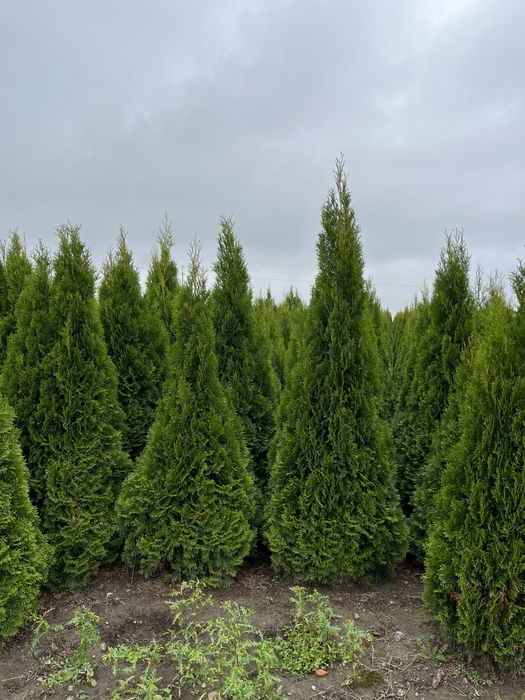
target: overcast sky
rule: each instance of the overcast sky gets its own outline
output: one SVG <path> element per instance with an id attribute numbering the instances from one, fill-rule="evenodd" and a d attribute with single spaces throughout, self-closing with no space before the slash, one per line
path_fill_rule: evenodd
<path id="1" fill-rule="evenodd" d="M 525 254 L 525 2 L 521 0 L 205 0 L 91 0 L 85 3 L 68 0 L 0 0 L 0 230 L 3 236 L 17 226 L 30 247 L 40 238 L 54 247 L 56 226 L 67 221 L 80 225 L 98 266 L 123 224 L 138 267 L 145 271 L 164 211 L 174 224 L 176 262 L 185 267 L 187 246 L 194 237 L 201 239 L 206 266 L 214 260 L 219 214 L 231 214 L 244 247 L 256 294 L 270 284 L 277 298 L 291 284 L 307 297 L 316 272 L 315 243 L 320 226 L 320 209 L 333 180 L 334 159 L 341 151 L 345 154 L 353 203 L 361 228 L 367 268 L 383 303 L 394 311 L 409 303 L 425 279 L 431 284 L 445 230 L 463 226 L 474 265 L 508 274 Z"/>

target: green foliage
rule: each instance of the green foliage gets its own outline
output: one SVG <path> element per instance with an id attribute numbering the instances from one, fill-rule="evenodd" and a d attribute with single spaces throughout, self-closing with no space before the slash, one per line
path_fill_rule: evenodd
<path id="1" fill-rule="evenodd" d="M 265 337 L 268 347 L 272 369 L 277 382 L 277 390 L 279 391 L 284 384 L 286 347 L 281 327 L 279 309 L 272 296 L 269 288 L 264 297 L 259 297 L 254 301 L 253 308 L 254 317 L 259 328 L 259 332 Z"/>
<path id="2" fill-rule="evenodd" d="M 30 645 L 31 652 L 34 653 L 43 639 L 47 640 L 51 638 L 51 649 L 52 653 L 56 652 L 58 648 L 52 638 L 57 635 L 64 632 L 64 625 L 60 624 L 50 624 L 46 616 L 53 611 L 53 607 L 42 614 L 34 614 L 34 630 Z"/>
<path id="3" fill-rule="evenodd" d="M 125 645 L 120 645 L 109 649 L 103 660 L 111 663 L 113 675 L 124 675 L 124 678 L 118 679 L 118 686 L 111 696 L 111 700 L 122 700 L 140 698 L 147 700 L 167 700 L 172 698 L 171 688 L 167 687 L 159 687 L 162 679 L 156 672 L 155 667 L 163 658 L 163 646 L 153 641 L 147 645 L 136 645 L 132 647 Z"/>
<path id="4" fill-rule="evenodd" d="M 525 628 L 525 542 L 522 531 L 525 514 L 523 483 L 525 472 L 525 362 L 523 354 L 523 300 L 520 296 L 519 283 L 515 280 L 519 306 L 517 311 L 509 309 L 500 291 L 494 289 L 483 315 L 482 327 L 475 340 L 469 377 L 463 390 L 459 410 L 459 438 L 448 453 L 440 491 L 435 502 L 434 521 L 431 526 L 427 548 L 424 600 L 427 608 L 440 624 L 447 638 L 464 646 L 470 655 L 487 657 L 501 667 L 525 668 L 525 647 L 523 643 Z"/>
<path id="5" fill-rule="evenodd" d="M 394 563 L 402 558 L 406 550 L 406 527 L 395 491 L 393 465 L 389 459 L 387 429 L 379 414 L 382 401 L 380 358 L 371 315 L 370 298 L 364 284 L 361 243 L 342 164 L 338 163 L 336 174 L 336 190 L 331 192 L 322 212 L 323 229 L 318 242 L 319 269 L 304 327 L 304 337 L 298 341 L 295 360 L 283 394 L 271 475 L 267 535 L 275 569 L 309 580 L 324 582 L 370 578 L 389 574 Z"/>
<path id="6" fill-rule="evenodd" d="M 283 301 L 277 308 L 278 317 L 285 350 L 284 359 L 282 384 L 283 388 L 289 377 L 298 355 L 298 345 L 305 331 L 306 313 L 306 308 L 300 298 L 295 291 L 290 290 Z"/>
<path id="7" fill-rule="evenodd" d="M 496 683 L 497 679 L 495 674 L 493 673 L 487 677 L 484 677 L 479 674 L 477 670 L 470 668 L 460 669 L 463 671 L 468 683 L 475 686 L 488 687 L 492 687 Z"/>
<path id="8" fill-rule="evenodd" d="M 432 414 L 436 423 L 429 425 L 429 435 L 424 445 L 429 447 L 425 459 L 413 474 L 413 492 L 411 498 L 412 515 L 410 523 L 412 547 L 419 559 L 423 560 L 423 547 L 433 510 L 433 499 L 439 488 L 444 467 L 443 456 L 455 437 L 455 427 L 457 423 L 457 404 L 455 392 L 462 390 L 464 376 L 459 369 L 465 358 L 473 327 L 474 308 L 474 297 L 469 286 L 469 256 L 461 233 L 457 232 L 447 239 L 436 274 L 432 299 L 430 305 L 431 329 L 422 361 L 425 371 L 423 380 L 427 388 L 419 408 L 419 425 L 421 429 L 421 416 Z M 431 403 L 431 391 L 435 392 L 433 407 L 430 412 L 426 410 Z"/>
<path id="9" fill-rule="evenodd" d="M 11 235 L 1 270 L 0 279 L 0 290 L 2 297 L 0 304 L 0 367 L 5 360 L 9 337 L 16 329 L 16 307 L 19 297 L 32 270 L 25 248 L 18 233 L 14 231 Z"/>
<path id="10" fill-rule="evenodd" d="M 303 322 L 305 314 L 305 306 L 295 290 L 290 289 L 282 302 L 277 306 L 269 289 L 265 297 L 257 299 L 254 305 L 255 314 L 260 327 L 269 340 L 270 354 L 273 369 L 278 381 L 280 389 L 284 387 L 289 368 L 293 360 L 290 356 L 290 348 L 296 327 Z"/>
<path id="11" fill-rule="evenodd" d="M 277 661 L 272 642 L 264 638 L 259 631 L 250 621 L 251 611 L 227 600 L 220 605 L 221 615 L 209 619 L 210 610 L 213 605 L 212 599 L 204 594 L 204 588 L 200 582 L 185 582 L 173 595 L 173 600 L 169 602 L 173 615 L 173 627 L 167 651 L 177 670 L 176 676 L 179 693 L 185 688 L 190 688 L 199 700 L 207 698 L 209 692 L 216 691 L 218 700 L 284 700 L 285 696 L 279 681 L 272 674 L 277 665 Z"/>
<path id="12" fill-rule="evenodd" d="M 381 417 L 385 419 L 388 417 L 387 406 L 387 402 L 392 361 L 391 352 L 392 349 L 391 344 L 392 319 L 389 312 L 383 310 L 372 283 L 368 281 L 365 286 L 367 292 L 368 300 L 374 333 L 375 333 L 379 357 L 379 365 L 378 367 L 379 379 L 378 383 L 380 391 L 381 399 L 379 408 Z"/>
<path id="13" fill-rule="evenodd" d="M 251 547 L 253 533 L 249 524 L 253 516 L 253 482 L 248 471 L 237 419 L 218 378 L 213 327 L 204 277 L 198 257 L 198 251 L 193 249 L 187 282 L 177 293 L 175 306 L 176 336 L 171 353 L 169 372 L 145 450 L 136 469 L 124 483 L 117 507 L 121 530 L 125 540 L 123 559 L 130 565 L 137 564 L 143 573 L 151 574 L 166 565 L 178 576 L 204 577 L 216 584 L 233 576 Z"/>
<path id="14" fill-rule="evenodd" d="M 168 338 L 166 330 L 158 315 L 150 312 L 143 301 L 138 273 L 133 264 L 132 256 L 126 245 L 125 234 L 122 229 L 118 239 L 116 254 L 109 255 L 104 267 L 104 273 L 99 292 L 99 308 L 108 353 L 116 367 L 118 378 L 118 398 L 125 415 L 122 438 L 123 449 L 134 459 L 142 452 L 160 395 L 166 371 Z"/>
<path id="15" fill-rule="evenodd" d="M 85 683 L 93 687 L 97 685 L 92 657 L 90 653 L 92 646 L 100 642 L 100 635 L 98 631 L 99 617 L 84 607 L 77 609 L 69 622 L 65 625 L 50 625 L 44 617 L 37 617 L 35 632 L 31 646 L 33 651 L 43 639 L 52 639 L 51 654 L 46 659 L 46 664 L 50 669 L 44 680 L 45 684 L 49 687 L 68 684 L 73 685 Z M 58 645 L 53 642 L 53 638 L 63 635 L 67 628 L 73 628 L 75 635 L 75 648 L 73 654 L 60 658 L 53 656 L 58 649 Z"/>
<path id="16" fill-rule="evenodd" d="M 174 339 L 173 304 L 178 287 L 178 275 L 176 263 L 171 259 L 171 250 L 173 246 L 173 237 L 171 225 L 165 214 L 157 239 L 158 249 L 153 252 L 151 264 L 148 271 L 145 296 L 144 298 L 147 309 L 161 321 L 165 328 L 171 343 Z"/>
<path id="17" fill-rule="evenodd" d="M 5 241 L 0 241 L 0 324 L 7 312 L 8 307 L 7 298 L 7 283 L 5 271 Z"/>
<path id="18" fill-rule="evenodd" d="M 390 362 L 389 371 L 387 375 L 387 382 L 385 400 L 385 413 L 392 428 L 394 419 L 400 408 L 400 395 L 407 382 L 407 368 L 406 355 L 408 348 L 408 344 L 406 336 L 409 331 L 411 320 L 414 315 L 413 311 L 415 307 L 406 307 L 404 310 L 396 314 L 392 320 L 389 334 L 390 358 Z"/>
<path id="19" fill-rule="evenodd" d="M 232 403 L 242 423 L 244 435 L 251 459 L 251 464 L 260 493 L 266 492 L 268 477 L 268 451 L 275 429 L 277 386 L 271 363 L 269 343 L 264 330 L 257 324 L 253 309 L 249 277 L 241 246 L 234 233 L 231 220 L 222 218 L 218 244 L 218 259 L 214 266 L 216 277 L 212 297 L 219 379 L 229 392 Z"/>
<path id="20" fill-rule="evenodd" d="M 41 247 L 36 252 L 34 272 L 27 278 L 26 285 L 19 297 L 16 309 L 16 330 L 9 338 L 6 360 L 3 367 L 1 379 L 2 390 L 15 412 L 15 423 L 20 432 L 20 443 L 29 471 L 29 483 L 32 502 L 41 509 L 45 497 L 46 471 L 48 455 L 45 437 L 42 433 L 40 420 L 35 410 L 40 400 L 43 360 L 56 339 L 56 332 L 50 317 L 51 280 L 50 267 L 50 257 L 48 251 Z"/>
<path id="21" fill-rule="evenodd" d="M 344 632 L 336 622 L 337 617 L 330 605 L 327 597 L 316 591 L 309 595 L 304 588 L 296 586 L 291 589 L 293 593 L 292 601 L 295 607 L 293 619 L 283 632 L 282 636 L 275 641 L 275 645 L 279 661 L 279 668 L 291 674 L 303 674 L 312 672 L 319 668 L 331 668 L 338 660 L 344 664 L 354 664 L 364 652 L 365 641 L 369 640 L 369 636 L 360 630 L 350 620 L 344 621 Z"/>
<path id="22" fill-rule="evenodd" d="M 52 322 L 58 333 L 51 349 L 43 360 L 40 399 L 35 420 L 39 421 L 48 452 L 44 524 L 55 553 L 55 561 L 50 574 L 50 583 L 54 588 L 73 589 L 82 587 L 110 555 L 110 546 L 115 534 L 113 509 L 117 490 L 123 477 L 130 469 L 129 461 L 121 447 L 122 412 L 117 402 L 115 369 L 107 354 L 94 296 L 94 273 L 88 253 L 80 239 L 78 229 L 68 226 L 59 229 L 59 249 L 54 262 L 54 279 L 50 307 Z"/>
<path id="23" fill-rule="evenodd" d="M 420 343 L 430 327 L 429 302 L 428 294 L 424 293 L 422 299 L 404 312 L 405 318 L 399 321 L 402 326 L 402 341 L 398 341 L 397 362 L 393 365 L 397 379 L 394 396 L 394 412 L 392 422 L 392 432 L 396 467 L 397 485 L 404 512 L 409 513 L 411 506 L 410 501 L 414 486 L 413 475 L 417 465 L 425 461 L 420 449 L 421 435 L 417 419 L 419 407 L 419 391 L 421 387 L 416 369 Z M 428 436 L 424 431 L 422 439 L 427 440 Z"/>
<path id="24" fill-rule="evenodd" d="M 425 658 L 434 660 L 440 663 L 444 663 L 446 660 L 446 653 L 449 647 L 447 643 L 435 643 L 429 640 L 417 639 L 419 653 Z"/>
<path id="25" fill-rule="evenodd" d="M 435 518 L 435 498 L 440 489 L 442 476 L 445 470 L 448 455 L 461 436 L 459 422 L 460 408 L 465 388 L 470 377 L 471 365 L 471 355 L 470 348 L 466 347 L 464 352 L 464 356 L 457 369 L 454 385 L 449 395 L 448 402 L 432 438 L 431 448 L 427 459 L 423 466 L 416 475 L 416 486 L 412 500 L 414 509 L 411 518 L 412 540 L 412 548 L 418 559 L 422 561 L 426 536 Z"/>
<path id="26" fill-rule="evenodd" d="M 446 243 L 442 250 L 430 300 L 425 300 L 417 309 L 411 333 L 407 337 L 406 365 L 404 369 L 406 386 L 402 390 L 404 395 L 399 404 L 399 415 L 394 417 L 394 443 L 396 448 L 398 468 L 398 483 L 402 504 L 407 514 L 413 514 L 415 498 L 419 499 L 419 512 L 411 521 L 411 535 L 413 551 L 421 558 L 426 528 L 425 514 L 431 505 L 426 499 L 426 492 L 414 497 L 414 492 L 420 479 L 420 475 L 431 453 L 432 441 L 454 386 L 456 371 L 471 334 L 474 298 L 469 286 L 469 270 L 470 260 L 461 231 L 446 236 Z M 434 461 L 435 469 L 439 472 L 439 461 Z M 436 473 L 436 479 L 439 484 L 440 473 Z"/>
<path id="27" fill-rule="evenodd" d="M 28 492 L 28 472 L 23 460 L 16 430 L 13 425 L 13 415 L 5 398 L 0 397 L 0 642 L 14 635 L 23 624 L 29 620 L 35 611 L 40 587 L 45 581 L 51 555 L 50 549 L 40 531 L 36 511 L 30 503 Z"/>

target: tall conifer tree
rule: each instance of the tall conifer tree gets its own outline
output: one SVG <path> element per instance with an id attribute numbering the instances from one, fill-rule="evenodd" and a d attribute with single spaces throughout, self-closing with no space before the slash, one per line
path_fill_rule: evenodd
<path id="1" fill-rule="evenodd" d="M 252 298 L 248 272 L 241 245 L 234 233 L 231 219 L 222 218 L 218 244 L 218 258 L 214 267 L 216 278 L 212 297 L 219 379 L 229 389 L 233 405 L 242 423 L 246 442 L 250 455 L 256 483 L 261 494 L 265 494 L 268 478 L 268 451 L 275 429 L 275 418 L 277 394 L 276 380 L 271 363 L 269 342 L 262 328 L 257 324 L 253 309 Z"/>
<path id="2" fill-rule="evenodd" d="M 406 308 L 399 312 L 393 317 L 390 337 L 391 347 L 391 363 L 390 374 L 387 385 L 387 413 L 391 426 L 399 406 L 399 401 L 402 385 L 404 379 L 405 359 L 405 355 L 407 351 L 407 337 L 413 313 L 413 308 L 409 307 L 404 307 Z"/>
<path id="3" fill-rule="evenodd" d="M 5 269 L 5 241 L 1 241 L 0 244 L 0 325 L 2 324 L 4 316 L 6 315 L 8 306 L 7 299 L 7 283 Z"/>
<path id="4" fill-rule="evenodd" d="M 272 367 L 278 383 L 277 386 L 278 391 L 284 384 L 284 369 L 286 349 L 279 317 L 277 304 L 273 298 L 269 288 L 264 297 L 258 297 L 253 304 L 255 318 L 260 328 L 268 340 Z"/>
<path id="5" fill-rule="evenodd" d="M 386 419 L 388 415 L 387 403 L 388 399 L 388 387 L 390 379 L 390 373 L 392 360 L 391 355 L 391 342 L 392 320 L 390 313 L 382 309 L 381 305 L 371 281 L 368 281 L 365 286 L 373 322 L 373 326 L 376 337 L 379 353 L 379 370 L 380 374 L 379 383 L 382 395 L 381 409 L 380 412 L 382 417 Z"/>
<path id="6" fill-rule="evenodd" d="M 104 272 L 99 294 L 99 307 L 108 353 L 115 365 L 118 377 L 118 398 L 125 415 L 125 422 L 122 436 L 124 449 L 134 460 L 142 452 L 160 395 L 167 364 L 166 356 L 168 341 L 167 331 L 157 314 L 149 312 L 142 297 L 138 273 L 133 264 L 132 255 L 126 245 L 125 234 L 121 229 L 115 254 L 110 253 L 104 267 Z"/>
<path id="7" fill-rule="evenodd" d="M 178 273 L 176 264 L 170 255 L 173 245 L 173 237 L 171 225 L 165 214 L 157 239 L 158 249 L 154 251 L 150 267 L 148 271 L 145 298 L 146 305 L 150 311 L 158 316 L 164 325 L 171 343 L 174 339 L 173 316 L 173 301 L 178 288 Z"/>
<path id="8" fill-rule="evenodd" d="M 50 549 L 39 529 L 36 511 L 30 503 L 28 492 L 27 471 L 18 442 L 17 432 L 13 425 L 13 414 L 5 398 L 0 396 L 0 641 L 7 639 L 16 633 L 21 626 L 31 618 L 35 611 L 40 587 L 45 581 L 51 554 Z"/>
<path id="9" fill-rule="evenodd" d="M 269 338 L 272 366 L 278 382 L 278 390 L 284 387 L 288 361 L 288 352 L 296 326 L 303 322 L 305 313 L 305 305 L 295 290 L 290 289 L 281 303 L 277 305 L 268 289 L 266 296 L 256 299 L 254 306 L 255 315 L 259 324 L 265 331 L 265 335 Z"/>
<path id="10" fill-rule="evenodd" d="M 296 344 L 297 338 L 293 338 L 296 334 L 300 336 L 303 332 L 306 315 L 306 308 L 303 302 L 295 290 L 290 289 L 281 303 L 277 306 L 277 313 L 283 341 L 284 349 L 284 358 L 282 380 L 282 386 L 284 387 L 287 376 L 295 360 L 296 354 Z"/>
<path id="11" fill-rule="evenodd" d="M 430 301 L 426 290 L 423 290 L 422 299 L 415 302 L 413 306 L 406 310 L 403 339 L 399 346 L 395 366 L 394 411 L 392 423 L 392 431 L 396 469 L 397 485 L 404 513 L 410 513 L 410 500 L 413 489 L 412 477 L 413 465 L 418 463 L 419 456 L 418 447 L 418 389 L 420 385 L 415 371 L 422 338 L 428 330 L 430 323 L 429 305 Z"/>
<path id="12" fill-rule="evenodd" d="M 213 325 L 204 275 L 199 262 L 198 249 L 192 248 L 188 279 L 176 295 L 175 308 L 176 338 L 170 353 L 170 365 L 163 392 L 145 450 L 136 469 L 123 485 L 117 509 L 125 541 L 124 560 L 129 564 L 137 563 L 142 573 L 151 574 L 166 565 L 178 576 L 206 577 L 211 583 L 219 583 L 233 575 L 250 549 L 254 537 L 249 524 L 253 516 L 253 482 L 248 470 L 237 418 L 218 378 Z"/>
<path id="13" fill-rule="evenodd" d="M 406 549 L 406 526 L 395 490 L 393 468 L 386 451 L 386 427 L 379 416 L 381 397 L 378 347 L 363 277 L 363 261 L 360 239 L 342 162 L 338 162 L 336 170 L 336 189 L 331 191 L 322 211 L 322 229 L 317 246 L 319 267 L 305 326 L 305 337 L 284 392 L 280 414 L 282 422 L 277 438 L 270 482 L 271 497 L 268 512 L 268 536 L 274 567 L 304 579 L 322 582 L 371 578 L 389 573 L 393 564 L 402 558 Z"/>
<path id="14" fill-rule="evenodd" d="M 515 313 L 506 304 L 501 292 L 495 291 L 483 316 L 482 332 L 475 342 L 468 380 L 465 385 L 459 408 L 458 440 L 448 451 L 441 489 L 435 501 L 427 549 L 424 599 L 428 610 L 435 616 L 450 639 L 465 646 L 472 655 L 486 655 L 499 666 L 525 668 L 525 539 L 524 534 L 525 512 L 524 488 L 525 472 L 525 361 L 523 351 L 525 308 L 525 271 L 521 267 L 514 281 L 520 309 Z"/>
<path id="15" fill-rule="evenodd" d="M 397 441 L 401 448 L 399 480 L 401 498 L 407 513 L 412 514 L 414 506 L 414 491 L 420 478 L 420 473 L 429 457 L 433 438 L 447 404 L 450 392 L 453 388 L 456 371 L 471 334 L 474 299 L 469 286 L 469 257 L 461 231 L 447 236 L 436 273 L 432 296 L 427 307 L 420 310 L 420 319 L 414 340 L 413 364 L 409 365 L 410 386 L 406 403 L 401 407 L 404 429 L 398 435 Z M 412 532 L 414 548 L 420 551 L 423 535 L 422 524 L 417 525 L 415 520 Z"/>
<path id="16" fill-rule="evenodd" d="M 54 281 L 51 302 L 51 320 L 58 331 L 56 341 L 44 361 L 40 401 L 37 410 L 50 455 L 47 471 L 44 525 L 55 551 L 55 561 L 50 574 L 51 585 L 56 588 L 75 589 L 83 586 L 109 556 L 110 546 L 115 530 L 113 508 L 119 484 L 130 468 L 130 463 L 121 446 L 122 413 L 117 400 L 117 382 L 115 369 L 107 354 L 94 295 L 94 273 L 89 254 L 80 238 L 78 228 L 66 226 L 59 229 L 59 249 L 54 262 Z"/>
<path id="17" fill-rule="evenodd" d="M 42 508 L 46 486 L 46 467 L 49 455 L 46 445 L 46 437 L 42 432 L 41 417 L 36 410 L 40 400 L 43 360 L 56 340 L 56 330 L 50 316 L 50 305 L 52 282 L 51 277 L 49 252 L 40 246 L 36 253 L 34 270 L 21 294 L 16 307 L 16 331 L 9 339 L 6 361 L 4 365 L 1 380 L 2 390 L 15 412 L 15 422 L 20 432 L 20 442 L 29 472 L 29 480 L 31 497 L 34 504 Z"/>
<path id="18" fill-rule="evenodd" d="M 5 257 L 3 268 L 3 280 L 0 279 L 5 295 L 2 305 L 3 316 L 0 320 L 0 367 L 6 356 L 9 337 L 16 330 L 16 306 L 19 297 L 31 272 L 31 264 L 19 234 L 15 231 L 11 234 Z"/>

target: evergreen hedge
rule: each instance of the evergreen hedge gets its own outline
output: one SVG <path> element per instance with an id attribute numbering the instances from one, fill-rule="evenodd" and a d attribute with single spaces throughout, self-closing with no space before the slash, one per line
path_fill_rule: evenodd
<path id="1" fill-rule="evenodd" d="M 16 329 L 16 305 L 27 280 L 31 273 L 32 267 L 21 239 L 18 233 L 15 231 L 11 233 L 4 260 L 0 277 L 0 290 L 2 297 L 0 304 L 1 315 L 0 320 L 0 366 L 5 360 L 9 338 Z"/>
<path id="2" fill-rule="evenodd" d="M 123 558 L 128 565 L 137 565 L 142 574 L 151 574 L 163 567 L 168 567 L 178 576 L 203 577 L 213 584 L 222 582 L 234 575 L 252 545 L 254 534 L 250 526 L 254 513 L 254 496 L 253 481 L 248 470 L 245 448 L 237 417 L 218 378 L 214 331 L 206 286 L 197 251 L 193 248 L 187 281 L 177 292 L 175 306 L 175 341 L 171 351 L 168 375 L 145 450 L 136 469 L 124 483 L 117 507 L 121 530 L 125 541 Z"/>
<path id="3" fill-rule="evenodd" d="M 51 551 L 40 531 L 36 510 L 30 503 L 28 492 L 28 476 L 18 441 L 18 434 L 13 424 L 13 413 L 4 397 L 0 397 L 0 641 L 6 640 L 17 632 L 20 627 L 30 619 L 35 612 L 40 589 L 46 578 L 47 571 L 51 558 Z"/>
<path id="4" fill-rule="evenodd" d="M 79 237 L 79 229 L 71 226 L 59 228 L 59 249 L 54 262 L 54 280 L 50 308 L 52 323 L 57 330 L 55 343 L 43 361 L 43 376 L 37 413 L 49 456 L 46 474 L 46 494 L 44 508 L 44 526 L 55 552 L 55 560 L 50 573 L 50 584 L 53 588 L 73 590 L 84 586 L 104 561 L 114 555 L 115 535 L 114 503 L 120 483 L 130 469 L 129 459 L 122 450 L 121 441 L 122 413 L 117 400 L 117 382 L 115 369 L 107 354 L 94 295 L 94 273 L 89 254 Z"/>
<path id="5" fill-rule="evenodd" d="M 147 276 L 146 289 L 144 298 L 147 309 L 158 317 L 163 324 L 171 342 L 174 338 L 173 311 L 173 301 L 179 285 L 177 266 L 171 256 L 171 251 L 174 243 L 171 224 L 165 216 L 157 238 L 158 247 L 154 252 Z"/>
<path id="6" fill-rule="evenodd" d="M 264 330 L 258 323 L 254 313 L 248 272 L 241 245 L 234 233 L 232 221 L 222 217 L 218 245 L 218 257 L 214 267 L 216 278 L 212 294 L 213 316 L 215 330 L 219 380 L 229 391 L 232 404 L 241 421 L 255 479 L 261 497 L 266 493 L 268 478 L 268 452 L 275 430 L 276 417 L 277 385 L 270 358 L 269 342 Z"/>
<path id="7" fill-rule="evenodd" d="M 514 283 L 521 303 L 518 313 L 509 308 L 500 292 L 494 291 L 488 307 L 484 312 L 483 326 L 473 352 L 469 377 L 462 395 L 459 410 L 458 440 L 448 451 L 441 489 L 436 499 L 427 547 L 424 599 L 427 608 L 441 625 L 444 632 L 452 641 L 463 645 L 472 656 L 486 656 L 499 666 L 525 668 L 525 361 L 523 350 L 525 311 L 525 276 L 522 268 Z"/>
<path id="8" fill-rule="evenodd" d="M 46 486 L 46 469 L 49 456 L 46 437 L 42 432 L 41 417 L 36 410 L 40 400 L 41 384 L 43 377 L 43 361 L 56 339 L 56 330 L 50 316 L 50 305 L 52 285 L 50 255 L 42 246 L 36 251 L 34 271 L 29 277 L 17 303 L 16 312 L 16 331 L 9 338 L 6 360 L 2 370 L 1 382 L 2 390 L 15 412 L 15 423 L 20 431 L 20 442 L 29 472 L 29 483 L 32 502 L 41 510 L 45 498 Z"/>
<path id="9" fill-rule="evenodd" d="M 373 578 L 390 573 L 393 564 L 403 558 L 406 548 L 406 527 L 395 488 L 393 467 L 387 452 L 387 429 L 379 414 L 381 404 L 380 363 L 377 339 L 373 326 L 371 301 L 363 280 L 363 260 L 359 233 L 342 164 L 338 162 L 336 173 L 336 189 L 331 192 L 322 210 L 322 230 L 317 245 L 319 267 L 305 324 L 305 339 L 298 343 L 298 355 L 285 388 L 280 412 L 281 424 L 276 440 L 270 483 L 267 536 L 275 569 L 304 579 L 324 582 Z"/>
<path id="10" fill-rule="evenodd" d="M 108 353 L 116 368 L 118 380 L 118 398 L 125 415 L 122 438 L 123 449 L 135 460 L 143 450 L 161 392 L 167 365 L 168 334 L 159 317 L 148 309 L 143 300 L 138 273 L 133 264 L 132 255 L 126 245 L 125 234 L 121 229 L 115 253 L 110 253 L 105 263 L 99 294 L 99 308 Z"/>

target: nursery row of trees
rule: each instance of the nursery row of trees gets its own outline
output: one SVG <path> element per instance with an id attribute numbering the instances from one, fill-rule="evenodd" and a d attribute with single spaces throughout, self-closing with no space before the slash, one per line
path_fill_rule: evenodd
<path id="1" fill-rule="evenodd" d="M 364 278 L 361 240 L 342 163 L 337 163 L 335 185 L 323 206 L 317 247 L 318 272 L 307 307 L 293 291 L 278 305 L 270 295 L 254 301 L 242 249 L 229 219 L 221 219 L 213 289 L 208 290 L 197 244 L 191 247 L 187 277 L 181 281 L 171 252 L 173 243 L 169 223 L 164 221 L 150 266 L 144 295 L 123 231 L 106 261 L 97 293 L 95 271 L 77 227 L 60 227 L 55 255 L 39 245 L 31 262 L 17 234 L 12 234 L 0 264 L 0 450 L 0 640 L 12 636 L 33 613 L 41 587 L 72 590 L 85 586 L 101 565 L 120 559 L 148 576 L 166 567 L 180 577 L 202 577 L 216 585 L 233 576 L 245 558 L 259 546 L 268 547 L 275 570 L 309 582 L 361 581 L 386 577 L 408 553 L 425 564 L 425 604 L 451 639 L 505 667 L 525 664 L 525 271 L 520 263 L 513 277 L 515 299 L 510 303 L 498 282 L 470 287 L 469 257 L 461 232 L 447 236 L 431 290 L 392 319 Z"/>

